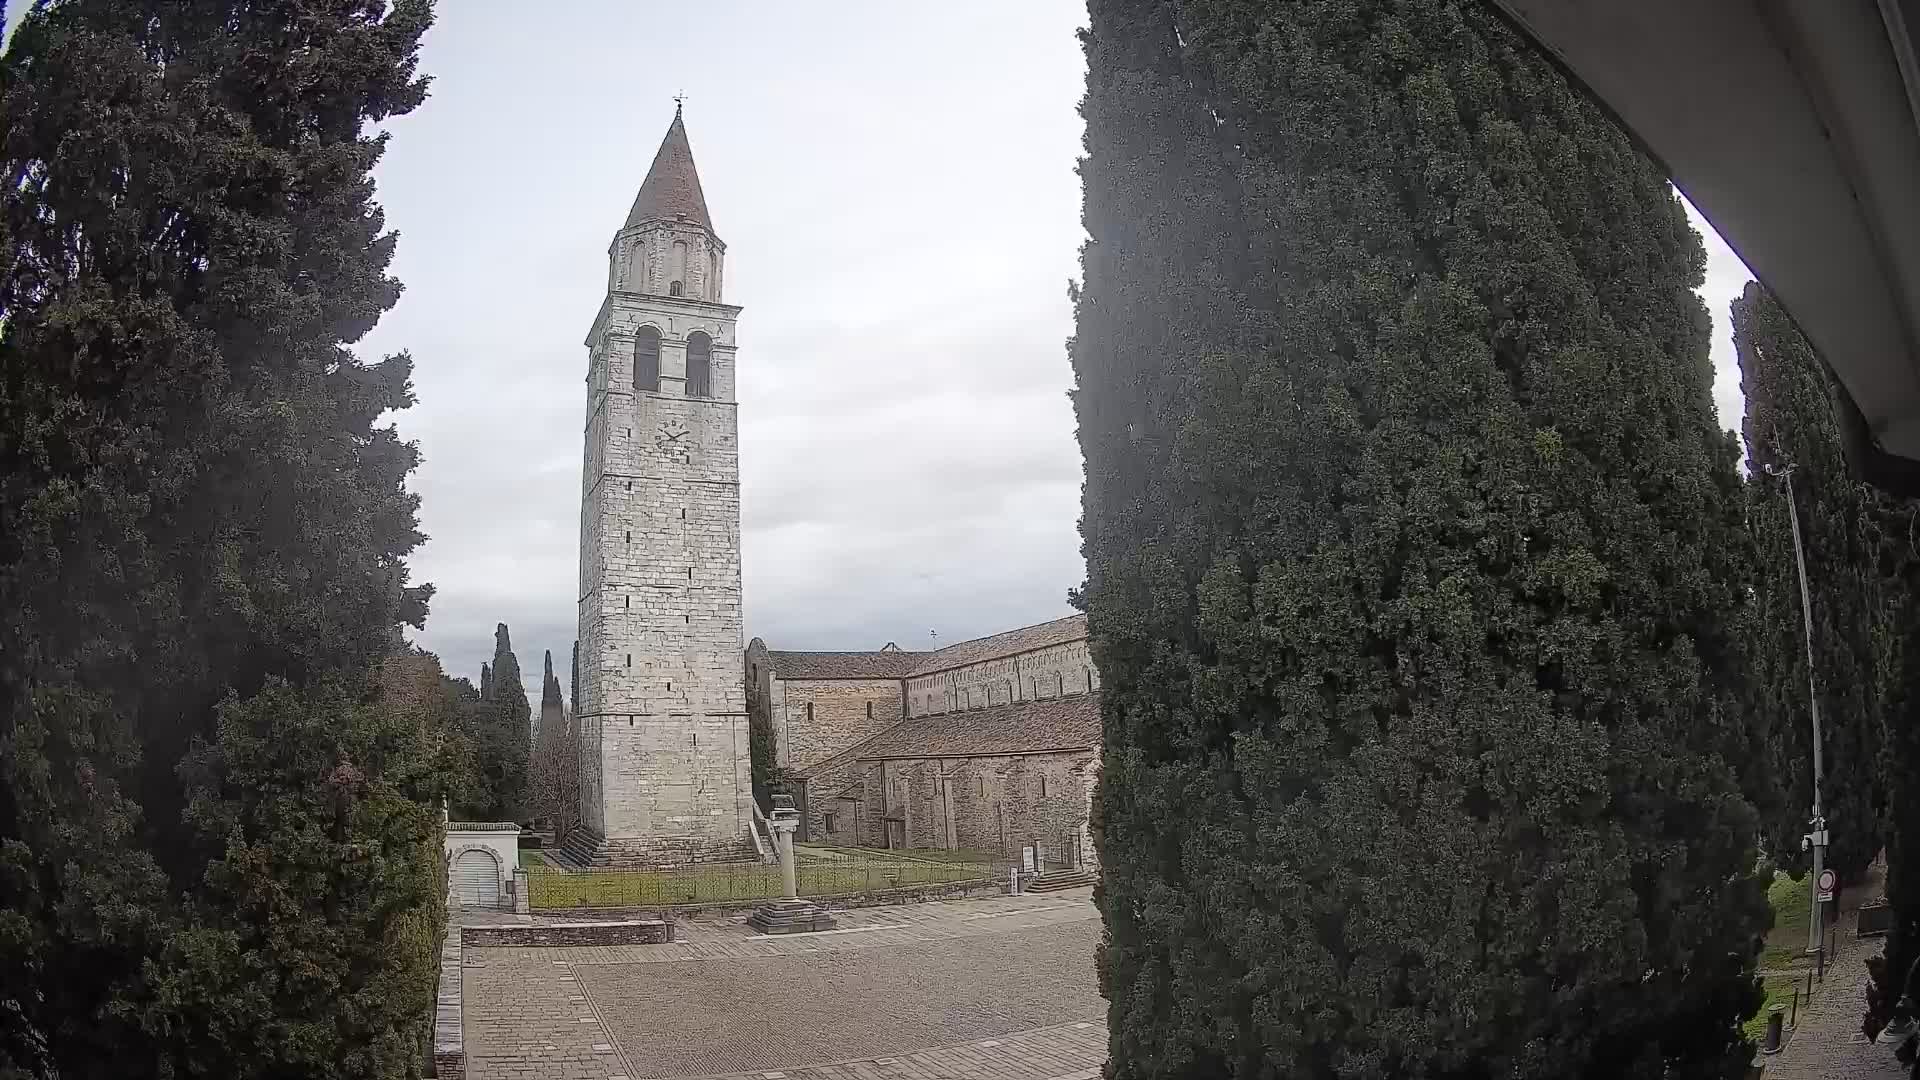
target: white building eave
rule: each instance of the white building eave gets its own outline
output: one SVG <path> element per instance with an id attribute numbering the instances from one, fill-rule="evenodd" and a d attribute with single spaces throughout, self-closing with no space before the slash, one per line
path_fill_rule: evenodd
<path id="1" fill-rule="evenodd" d="M 1489 0 L 1513 26 L 1536 42 L 1620 121 L 1787 309 L 1850 394 L 1855 457 L 1869 480 L 1920 494 L 1920 66 L 1914 36 L 1920 29 L 1920 0 Z"/>

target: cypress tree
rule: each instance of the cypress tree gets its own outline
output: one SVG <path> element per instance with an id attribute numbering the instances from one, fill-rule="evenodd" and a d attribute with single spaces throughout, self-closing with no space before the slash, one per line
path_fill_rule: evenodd
<path id="1" fill-rule="evenodd" d="M 482 820 L 508 821 L 518 820 L 527 812 L 532 735 L 530 706 L 522 684 L 518 661 L 512 649 L 509 628 L 504 622 L 496 625 L 496 649 L 491 666 L 483 666 L 483 698 L 488 705 L 479 718 L 480 730 L 475 733 L 476 752 L 488 803 L 477 811 Z"/>
<path id="2" fill-rule="evenodd" d="M 438 839 L 419 826 L 434 789 L 435 720 L 395 707 L 375 670 L 399 622 L 421 623 L 428 590 L 408 587 L 403 558 L 421 541 L 405 480 L 417 453 L 379 418 L 412 403 L 406 355 L 365 363 L 349 350 L 400 295 L 387 271 L 395 244 L 373 199 L 372 172 L 386 141 L 369 126 L 410 112 L 426 95 L 415 61 L 431 8 L 424 0 L 306 6 L 58 0 L 28 10 L 0 58 L 0 594 L 0 1075 L 397 1075 L 417 1066 L 419 1037 L 431 1017 L 438 900 L 420 889 L 420 867 L 436 867 Z M 324 757 L 340 778 L 330 789 L 288 774 Z M 364 858 L 307 877 L 321 851 Z"/>
<path id="3" fill-rule="evenodd" d="M 1738 1025 L 1760 1002 L 1752 972 L 1766 913 L 1755 866 L 1758 819 L 1734 765 L 1757 748 L 1739 715 L 1749 566 L 1736 447 L 1711 407 L 1703 249 L 1666 180 L 1591 106 L 1479 5 L 1378 0 L 1093 0 L 1087 34 L 1084 287 L 1077 295 L 1074 399 L 1087 470 L 1082 520 L 1093 653 L 1103 675 L 1104 758 L 1097 813 L 1112 1076 L 1739 1076 L 1750 1053 Z"/>
<path id="4" fill-rule="evenodd" d="M 544 666 L 543 683 L 542 709 L 559 706 L 562 702 L 558 681 L 554 674 L 553 662 L 550 650 L 544 653 L 543 662 Z"/>
<path id="5" fill-rule="evenodd" d="M 1831 377 L 1785 313 L 1758 283 L 1750 283 L 1732 306 L 1732 322 L 1747 409 L 1744 424 L 1752 491 L 1749 523 L 1758 548 L 1756 594 L 1762 612 L 1754 651 L 1760 685 L 1758 724 L 1768 732 L 1769 771 L 1782 791 L 1775 810 L 1766 817 L 1767 848 L 1781 866 L 1805 868 L 1801 844 L 1811 806 L 1812 753 L 1806 639 L 1785 484 L 1769 471 L 1791 464 L 1793 494 L 1798 506 L 1812 612 L 1815 672 L 1822 713 L 1822 799 L 1831 834 L 1828 863 L 1844 881 L 1858 878 L 1882 847 L 1885 800 L 1881 774 L 1880 655 L 1885 630 L 1882 555 L 1874 498 L 1854 477 L 1845 456 Z"/>
<path id="6" fill-rule="evenodd" d="M 1882 775 L 1887 803 L 1885 848 L 1887 861 L 1886 897 L 1894 918 L 1880 956 L 1867 960 L 1872 976 L 1863 1028 L 1873 1038 L 1893 1019 L 1914 1019 L 1913 1000 L 1920 1000 L 1920 512 L 1911 501 L 1881 498 L 1876 501 L 1888 598 L 1884 670 Z M 1909 1073 L 1920 1079 L 1920 1062 Z"/>
<path id="7" fill-rule="evenodd" d="M 524 740 L 531 734 L 531 710 L 521 677 L 519 664 L 511 646 L 509 628 L 504 622 L 496 626 L 496 649 L 491 669 L 491 699 L 500 708 L 503 726 L 510 731 L 518 731 Z"/>

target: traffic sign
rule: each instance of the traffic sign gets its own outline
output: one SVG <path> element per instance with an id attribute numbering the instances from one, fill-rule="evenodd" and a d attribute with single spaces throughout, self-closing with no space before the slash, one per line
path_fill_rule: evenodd
<path id="1" fill-rule="evenodd" d="M 1832 869 L 1823 869 L 1819 876 L 1817 883 L 1817 900 L 1823 903 L 1832 901 L 1837 883 L 1836 875 Z"/>

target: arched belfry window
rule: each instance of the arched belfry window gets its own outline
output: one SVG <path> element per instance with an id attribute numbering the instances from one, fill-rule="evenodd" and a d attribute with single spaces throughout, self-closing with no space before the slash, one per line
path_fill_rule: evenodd
<path id="1" fill-rule="evenodd" d="M 669 264 L 669 294 L 676 297 L 684 295 L 684 284 L 688 274 L 688 259 L 689 251 L 687 243 L 682 240 L 676 240 L 671 244 Z"/>
<path id="2" fill-rule="evenodd" d="M 709 336 L 703 332 L 696 331 L 688 336 L 686 350 L 686 394 L 691 397 L 711 397 L 711 342 Z"/>
<path id="3" fill-rule="evenodd" d="M 660 332 L 653 326 L 641 326 L 637 332 L 635 342 L 633 383 L 635 391 L 658 392 L 660 376 Z"/>

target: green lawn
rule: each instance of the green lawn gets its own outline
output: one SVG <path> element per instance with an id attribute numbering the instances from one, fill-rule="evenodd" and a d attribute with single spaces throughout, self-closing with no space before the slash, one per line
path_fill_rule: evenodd
<path id="1" fill-rule="evenodd" d="M 1762 968 L 1784 967 L 1802 958 L 1805 954 L 1810 913 L 1812 874 L 1804 874 L 1797 883 L 1782 873 L 1776 873 L 1768 892 L 1768 902 L 1774 913 L 1773 927 L 1767 936 L 1760 962 Z"/>
<path id="2" fill-rule="evenodd" d="M 778 865 L 741 863 L 658 871 L 634 870 L 558 871 L 548 866 L 529 874 L 529 904 L 536 909 L 643 907 L 766 899 L 783 895 L 782 877 Z M 983 879 L 993 875 L 993 867 L 982 864 L 883 859 L 851 855 L 836 859 L 801 859 L 796 869 L 797 887 L 802 896 L 827 896 L 874 892 L 896 887 Z"/>
<path id="3" fill-rule="evenodd" d="M 1004 861 L 1001 857 L 990 852 L 965 849 L 911 849 L 897 854 L 909 858 L 921 859 L 939 862 L 949 862 L 991 864 Z"/>
<path id="4" fill-rule="evenodd" d="M 1743 1030 L 1748 1037 L 1758 1042 L 1763 1036 L 1769 1010 L 1775 1004 L 1790 1006 L 1793 999 L 1796 985 L 1804 987 L 1803 981 L 1796 974 L 1765 978 L 1763 986 L 1766 996 L 1758 1010 L 1746 1023 Z M 1806 1004 L 1804 1000 L 1799 1003 L 1803 1009 Z M 1791 1008 L 1787 1017 L 1792 1018 Z"/>
<path id="5" fill-rule="evenodd" d="M 518 861 L 521 868 L 530 870 L 546 868 L 547 864 L 541 852 L 535 849 L 519 849 L 518 854 Z"/>
<path id="6" fill-rule="evenodd" d="M 814 844 L 796 844 L 796 853 L 802 857 L 811 856 L 832 860 L 849 858 L 864 860 L 903 861 L 921 861 L 991 865 L 1003 862 L 1001 857 L 987 851 L 967 849 L 876 849 Z"/>

